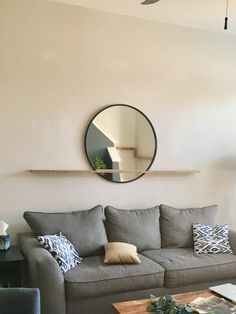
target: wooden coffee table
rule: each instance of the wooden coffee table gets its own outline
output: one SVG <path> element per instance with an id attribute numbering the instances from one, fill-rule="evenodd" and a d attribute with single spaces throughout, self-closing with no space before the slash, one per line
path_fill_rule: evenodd
<path id="1" fill-rule="evenodd" d="M 143 299 L 139 300 L 135 300 L 116 303 L 112 304 L 116 311 L 120 314 L 144 314 L 148 313 L 146 310 L 147 306 L 150 301 L 150 299 Z M 213 295 L 213 293 L 207 290 L 202 290 L 204 291 L 190 292 L 178 294 L 173 295 L 174 299 L 179 303 L 184 304 L 192 302 L 192 301 L 198 297 L 208 297 Z"/>

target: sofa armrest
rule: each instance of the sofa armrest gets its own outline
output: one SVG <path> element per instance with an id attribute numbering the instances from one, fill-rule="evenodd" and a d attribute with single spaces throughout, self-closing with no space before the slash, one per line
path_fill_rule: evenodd
<path id="1" fill-rule="evenodd" d="M 33 233 L 23 233 L 18 235 L 18 244 L 21 251 L 25 259 L 26 269 L 28 274 L 31 287 L 40 288 L 41 308 L 42 314 L 66 314 L 64 278 L 59 266 L 57 262 L 48 251 L 41 246 L 38 242 Z"/>
<path id="2" fill-rule="evenodd" d="M 235 255 L 236 255 L 236 230 L 234 230 L 230 229 L 229 232 L 229 241 L 232 249 Z"/>

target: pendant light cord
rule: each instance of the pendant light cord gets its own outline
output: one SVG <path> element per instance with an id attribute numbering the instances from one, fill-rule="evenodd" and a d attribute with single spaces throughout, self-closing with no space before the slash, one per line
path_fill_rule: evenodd
<path id="1" fill-rule="evenodd" d="M 226 0 L 226 17 L 228 17 L 228 8 L 229 0 Z"/>
<path id="2" fill-rule="evenodd" d="M 228 8 L 229 0 L 226 0 L 226 12 L 224 25 L 224 29 L 227 30 L 228 26 Z"/>

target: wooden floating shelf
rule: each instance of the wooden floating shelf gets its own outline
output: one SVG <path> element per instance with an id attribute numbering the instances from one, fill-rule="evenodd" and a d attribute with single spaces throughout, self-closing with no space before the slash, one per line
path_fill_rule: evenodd
<path id="1" fill-rule="evenodd" d="M 32 170 L 28 170 L 33 173 L 44 174 L 48 174 L 52 173 L 52 174 L 56 173 L 61 174 L 65 173 L 66 174 L 70 173 L 87 174 L 91 174 L 95 173 L 99 174 L 112 173 L 136 173 L 140 174 L 167 175 L 190 175 L 200 173 L 200 171 L 198 170 L 147 170 L 147 171 L 132 169 L 125 169 L 121 170 L 113 169 L 107 169 L 87 170 L 72 170 L 48 169 L 30 169 Z"/>

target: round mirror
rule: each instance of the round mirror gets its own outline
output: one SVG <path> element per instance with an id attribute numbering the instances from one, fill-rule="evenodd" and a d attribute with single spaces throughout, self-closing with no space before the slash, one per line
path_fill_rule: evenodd
<path id="1" fill-rule="evenodd" d="M 139 110 L 129 105 L 118 104 L 109 106 L 97 113 L 90 122 L 86 131 L 85 138 L 85 148 L 88 159 L 93 168 L 96 169 L 103 178 L 110 181 L 120 183 L 129 182 L 139 178 L 149 169 L 153 162 L 156 154 L 157 146 L 157 141 L 155 131 L 149 119 Z"/>

